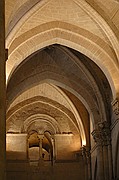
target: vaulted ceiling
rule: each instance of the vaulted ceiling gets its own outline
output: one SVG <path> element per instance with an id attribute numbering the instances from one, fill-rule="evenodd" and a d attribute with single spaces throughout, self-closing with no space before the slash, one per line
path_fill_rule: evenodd
<path id="1" fill-rule="evenodd" d="M 52 134 L 59 133 L 72 133 L 76 135 L 78 134 L 81 141 L 80 144 L 89 143 L 90 118 L 94 128 L 98 122 L 104 120 L 104 119 L 110 121 L 111 103 L 119 94 L 119 85 L 118 81 L 119 75 L 119 20 L 119 2 L 115 0 L 110 0 L 106 1 L 102 0 L 32 0 L 5 0 L 6 9 L 5 19 L 6 37 L 6 48 L 8 48 L 8 58 L 6 66 L 7 90 L 7 132 L 15 132 L 19 133 L 24 132 L 30 133 L 28 132 L 33 129 L 37 131 L 44 132 L 47 130 Z"/>

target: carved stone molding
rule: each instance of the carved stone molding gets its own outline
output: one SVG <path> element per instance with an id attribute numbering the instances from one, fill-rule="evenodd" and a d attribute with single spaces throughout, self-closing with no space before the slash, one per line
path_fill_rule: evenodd
<path id="1" fill-rule="evenodd" d="M 55 106 L 57 104 L 51 103 L 50 105 L 50 102 L 45 100 L 43 101 L 38 100 L 34 102 L 30 101 L 31 102 L 27 101 L 27 104 L 21 104 L 19 108 L 12 112 L 7 118 L 7 132 L 12 132 L 10 131 L 19 132 L 26 132 L 29 126 L 30 127 L 32 124 L 34 127 L 33 129 L 37 130 L 37 123 L 38 125 L 39 123 L 38 128 L 42 125 L 44 130 L 49 130 L 51 133 L 52 134 L 64 132 L 72 132 L 77 133 L 77 129 L 75 128 L 74 127 L 73 122 L 75 122 L 75 119 L 72 113 L 63 106 L 58 104 Z M 67 126 L 67 124 L 70 124 L 70 126 Z M 47 127 L 49 128 L 44 128 Z M 55 133 L 54 131 L 55 128 Z M 44 122 L 44 126 L 43 124 Z"/>
<path id="2" fill-rule="evenodd" d="M 112 130 L 119 121 L 119 103 L 118 99 L 115 99 L 112 103 L 112 112 L 113 110 L 112 115 L 111 122 L 112 120 L 112 127 L 111 128 Z"/>
<path id="3" fill-rule="evenodd" d="M 115 99 L 112 103 L 112 108 L 115 115 L 119 117 L 119 103 L 117 99 Z"/>
<path id="4" fill-rule="evenodd" d="M 94 139 L 94 140 L 98 145 L 102 145 L 103 141 L 102 139 L 101 132 L 98 130 L 94 130 L 92 133 L 92 135 Z"/>
<path id="5" fill-rule="evenodd" d="M 81 148 L 82 155 L 86 163 L 89 163 L 90 161 L 91 154 L 90 153 L 90 149 L 88 147 L 84 146 Z"/>
<path id="6" fill-rule="evenodd" d="M 93 135 L 94 141 L 95 141 L 97 145 L 103 145 L 101 146 L 109 145 L 111 140 L 111 136 L 110 129 L 109 125 L 107 121 L 103 121 L 105 122 L 100 122 L 98 125 L 98 129 L 95 129 L 92 133 L 92 137 Z"/>

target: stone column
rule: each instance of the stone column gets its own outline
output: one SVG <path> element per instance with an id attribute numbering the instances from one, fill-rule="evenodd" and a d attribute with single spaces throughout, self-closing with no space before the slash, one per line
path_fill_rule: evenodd
<path id="1" fill-rule="evenodd" d="M 6 80 L 5 73 L 5 4 L 4 0 L 0 0 L 0 180 L 5 180 L 6 162 L 6 155 L 5 157 L 6 151 L 6 119 L 6 89 L 6 85 L 5 78 Z"/>
<path id="2" fill-rule="evenodd" d="M 105 175 L 105 179 L 113 180 L 112 179 L 113 175 L 112 170 L 112 159 L 111 144 L 111 133 L 109 123 L 106 121 L 104 121 L 104 122 L 100 124 L 99 122 L 99 127 L 102 135 L 103 143 L 103 151 L 104 163 Z"/>
<path id="3" fill-rule="evenodd" d="M 91 180 L 92 179 L 91 166 L 91 156 L 89 148 L 86 148 L 86 156 L 88 169 L 88 179 Z"/>
<path id="4" fill-rule="evenodd" d="M 85 166 L 85 180 L 88 180 L 88 166 L 86 152 L 86 147 L 84 145 L 81 150 L 82 150 L 82 154 Z"/>
<path id="5" fill-rule="evenodd" d="M 108 152 L 108 147 L 109 146 L 105 145 L 103 147 L 103 154 L 104 168 L 104 172 L 105 180 L 108 179 L 109 179 L 109 165 Z"/>
<path id="6" fill-rule="evenodd" d="M 98 180 L 105 180 L 104 175 L 104 169 L 103 154 L 102 141 L 101 132 L 98 130 L 94 130 L 92 133 L 94 139 L 96 143 L 97 155 L 97 162 L 98 166 L 97 173 Z"/>
<path id="7" fill-rule="evenodd" d="M 91 180 L 92 176 L 91 178 L 91 158 L 90 151 L 89 147 L 85 146 L 83 146 L 81 150 L 82 150 L 82 153 L 85 165 L 85 176 L 86 174 L 85 179 L 87 180 Z"/>
<path id="8" fill-rule="evenodd" d="M 92 134 L 96 143 L 97 147 L 97 157 L 98 169 L 98 173 L 97 178 L 101 180 L 102 177 L 102 179 L 107 180 L 107 179 L 111 180 L 112 179 L 112 175 L 111 171 L 112 173 L 111 164 L 112 164 L 111 157 L 111 148 L 110 150 L 111 142 L 111 135 L 109 125 L 107 121 L 105 121 L 98 124 L 98 129 L 93 131 Z M 99 178 L 100 176 L 101 178 Z"/>
<path id="9" fill-rule="evenodd" d="M 39 143 L 39 161 L 43 160 L 42 153 L 42 147 L 43 135 L 38 135 Z"/>
<path id="10" fill-rule="evenodd" d="M 109 143 L 108 146 L 108 151 L 109 165 L 109 180 L 112 180 L 113 178 L 113 171 L 112 158 L 112 152 L 111 143 Z"/>
<path id="11" fill-rule="evenodd" d="M 38 159 L 42 160 L 42 139 L 40 137 L 39 144 L 39 150 L 40 158 Z"/>

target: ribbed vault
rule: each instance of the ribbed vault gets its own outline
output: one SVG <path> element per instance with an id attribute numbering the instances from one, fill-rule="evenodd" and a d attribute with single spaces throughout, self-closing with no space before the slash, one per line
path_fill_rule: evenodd
<path id="1" fill-rule="evenodd" d="M 6 51 L 6 94 L 2 92 L 4 97 L 0 98 L 6 100 L 6 142 L 7 172 L 7 179 L 80 179 L 111 179 L 118 179 L 118 161 L 119 157 L 118 149 L 119 135 L 118 131 L 119 109 L 119 17 L 119 0 L 24 0 L 6 0 L 0 2 L 1 6 L 5 1 L 5 37 L 6 49 L 8 49 L 8 60 Z M 3 158 L 4 151 L 3 140 L 4 127 L 1 126 L 1 152 Z M 4 112 L 1 117 L 5 120 L 4 101 L 1 106 Z M 1 159 L 1 172 L 4 173 L 4 164 Z M 2 35 L 1 42 L 4 41 L 4 31 Z M 1 121 L 5 127 L 4 121 Z M 2 52 L 3 56 L 4 60 L 4 52 Z"/>
<path id="2" fill-rule="evenodd" d="M 45 47 L 56 43 L 70 47 L 84 54 L 95 62 L 102 70 L 106 76 L 110 84 L 113 94 L 113 99 L 115 99 L 118 94 L 118 75 L 119 77 L 118 68 L 118 59 L 119 55 L 118 48 L 118 36 L 114 36 L 119 34 L 118 33 L 117 19 L 118 13 L 118 2 L 116 1 L 109 0 L 109 4 L 105 2 L 106 6 L 104 6 L 101 0 L 94 2 L 86 0 L 86 1 L 71 0 L 63 1 L 45 0 L 32 2 L 31 0 L 17 2 L 6 0 L 6 45 L 9 50 L 9 56 L 6 69 L 7 71 L 7 77 L 8 79 L 10 74 L 18 65 L 22 61 L 30 55 L 40 49 Z M 115 35 L 113 31 L 113 30 L 115 30 Z M 11 5 L 14 4 L 14 6 Z M 110 10 L 113 9 L 113 11 Z"/>
<path id="3" fill-rule="evenodd" d="M 85 131 L 87 126 L 85 122 L 88 121 L 85 119 L 81 120 L 80 107 L 78 112 L 78 103 L 72 103 L 75 96 L 83 103 L 88 112 L 92 117 L 93 124 L 94 128 L 98 122 L 108 119 L 109 121 L 110 117 L 109 112 L 111 107 L 109 105 L 112 99 L 111 89 L 105 76 L 99 68 L 93 62 L 83 55 L 71 49 L 66 48 L 59 45 L 54 45 L 45 48 L 28 57 L 13 73 L 11 78 L 8 83 L 7 92 L 8 109 L 7 124 L 7 132 L 22 132 L 24 128 L 24 124 L 28 118 L 28 122 L 37 113 L 36 120 L 30 122 L 35 129 L 37 122 L 41 122 L 35 130 L 39 127 L 44 133 L 47 129 L 51 134 L 60 133 L 67 133 L 80 134 L 81 139 L 82 143 L 86 141 L 89 142 L 88 139 L 89 134 Z M 56 127 L 53 125 L 50 120 L 40 120 L 43 118 L 38 118 L 40 114 L 45 114 L 53 118 L 58 123 Z M 73 99 L 69 97 L 73 94 L 74 94 Z M 109 92 L 103 95 L 104 91 Z M 46 129 L 42 128 L 46 126 Z M 89 125 L 90 120 L 88 120 Z"/>

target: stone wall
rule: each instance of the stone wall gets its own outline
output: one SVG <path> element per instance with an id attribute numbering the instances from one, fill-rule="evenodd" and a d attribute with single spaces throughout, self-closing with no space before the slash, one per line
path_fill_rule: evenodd
<path id="1" fill-rule="evenodd" d="M 30 156 L 30 154 L 27 143 L 27 134 L 7 134 L 6 143 L 7 141 L 7 180 L 35 180 L 39 179 L 46 180 L 59 180 L 63 179 L 66 180 L 73 179 L 78 180 L 80 176 L 80 180 L 84 180 L 85 173 L 84 162 L 82 155 L 79 150 L 80 148 L 80 143 L 79 138 L 81 137 L 71 134 L 60 134 L 54 135 L 54 147 L 55 151 L 54 154 L 55 158 L 54 161 L 44 159 L 39 159 L 39 157 L 34 154 L 28 158 L 28 151 Z M 38 156 L 38 151 L 37 154 Z"/>
<path id="2" fill-rule="evenodd" d="M 81 146 L 80 142 L 80 138 L 78 135 L 77 138 L 75 134 L 75 136 L 72 134 L 57 134 L 59 135 L 55 135 L 55 146 L 56 160 L 63 160 L 61 159 L 68 160 L 73 160 L 77 157 L 75 157 L 75 153 L 80 150 L 80 146 Z"/>
<path id="3" fill-rule="evenodd" d="M 85 176 L 85 170 L 82 161 L 76 162 L 68 162 L 56 163 L 52 166 L 50 162 L 46 162 L 41 165 L 43 166 L 36 166 L 38 167 L 33 166 L 29 166 L 29 164 L 24 161 L 20 162 L 20 161 L 15 162 L 17 161 L 13 162 L 8 162 L 7 165 L 7 180 L 28 180 L 62 180 L 60 179 L 66 180 L 70 180 L 68 179 L 75 180 L 84 180 Z"/>
<path id="4" fill-rule="evenodd" d="M 12 160 L 25 160 L 27 157 L 27 134 L 7 134 L 6 137 L 6 153 L 7 159 Z"/>

